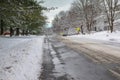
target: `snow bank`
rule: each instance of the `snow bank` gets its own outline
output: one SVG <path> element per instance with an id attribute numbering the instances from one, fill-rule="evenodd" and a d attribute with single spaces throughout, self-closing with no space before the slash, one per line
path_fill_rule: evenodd
<path id="1" fill-rule="evenodd" d="M 72 39 L 77 38 L 86 38 L 93 39 L 106 41 L 119 42 L 120 44 L 120 31 L 117 31 L 112 33 L 105 31 L 101 31 L 103 32 L 98 32 L 90 34 L 82 35 L 77 35 L 69 36 L 69 38 L 74 38 Z"/>
<path id="2" fill-rule="evenodd" d="M 42 50 L 43 52 L 42 48 L 43 42 L 44 37 L 35 37 L 33 38 L 0 38 L 0 80 L 38 80 L 38 78 L 40 74 L 41 65 L 42 61 Z"/>

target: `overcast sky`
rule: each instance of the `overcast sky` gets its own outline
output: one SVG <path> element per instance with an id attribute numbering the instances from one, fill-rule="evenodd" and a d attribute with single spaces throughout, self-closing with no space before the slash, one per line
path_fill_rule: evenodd
<path id="1" fill-rule="evenodd" d="M 50 8 L 51 7 L 58 7 L 58 9 L 50 11 L 51 12 L 45 12 L 45 14 L 48 18 L 49 23 L 50 22 L 55 18 L 53 17 L 61 11 L 64 10 L 65 11 L 69 9 L 71 4 L 74 0 L 44 0 L 45 2 L 43 5 L 46 7 Z M 38 1 L 39 1 L 40 0 L 38 0 Z M 50 26 L 50 25 L 49 24 L 49 26 Z"/>

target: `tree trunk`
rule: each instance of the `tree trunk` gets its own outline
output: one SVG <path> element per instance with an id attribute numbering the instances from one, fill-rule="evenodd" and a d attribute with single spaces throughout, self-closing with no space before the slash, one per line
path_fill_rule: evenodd
<path id="1" fill-rule="evenodd" d="M 10 27 L 10 37 L 12 37 L 14 33 L 14 31 L 12 27 Z"/>
<path id="2" fill-rule="evenodd" d="M 110 27 L 111 31 L 112 34 L 113 31 L 113 22 L 112 22 Z"/>
<path id="3" fill-rule="evenodd" d="M 97 28 L 95 26 L 95 31 L 97 31 Z"/>
<path id="4" fill-rule="evenodd" d="M 0 30 L 1 28 L 0 32 L 1 30 L 0 34 L 1 36 L 4 32 L 3 26 L 4 24 L 3 20 L 1 20 Z"/>
<path id="5" fill-rule="evenodd" d="M 87 24 L 88 33 L 90 34 L 91 29 L 90 31 L 90 26 L 91 25 Z"/>
<path id="6" fill-rule="evenodd" d="M 19 28 L 16 28 L 16 36 L 19 36 L 20 33 Z"/>
<path id="7" fill-rule="evenodd" d="M 88 22 L 86 22 L 87 29 L 89 32 L 89 26 Z"/>
<path id="8" fill-rule="evenodd" d="M 83 25 L 81 25 L 81 32 L 83 35 Z"/>

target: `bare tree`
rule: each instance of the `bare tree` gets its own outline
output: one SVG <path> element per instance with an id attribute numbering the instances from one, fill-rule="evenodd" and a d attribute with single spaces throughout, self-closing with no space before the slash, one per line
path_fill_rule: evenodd
<path id="1" fill-rule="evenodd" d="M 63 33 L 67 32 L 68 29 L 70 25 L 69 21 L 70 22 L 69 20 L 72 20 L 68 18 L 68 12 L 62 11 L 54 18 L 54 19 L 52 23 L 53 25 L 54 32 L 60 34 L 58 33 Z"/>
<path id="2" fill-rule="evenodd" d="M 53 27 L 53 31 L 56 33 L 60 32 L 59 25 L 59 19 L 57 15 L 56 16 L 52 22 Z"/>
<path id="3" fill-rule="evenodd" d="M 58 32 L 64 32 L 64 30 L 67 31 L 69 29 L 73 29 L 77 27 L 81 28 L 81 33 L 87 32 L 86 31 L 90 33 L 90 32 L 94 27 L 93 28 L 94 22 L 94 18 L 99 14 L 100 14 L 101 11 L 99 10 L 101 10 L 99 6 L 98 7 L 99 3 L 100 0 L 78 0 L 74 2 L 73 3 L 71 6 L 70 10 L 65 12 L 63 11 L 58 14 L 53 21 L 53 26 L 57 33 Z"/>
<path id="4" fill-rule="evenodd" d="M 105 8 L 105 12 L 107 16 L 107 19 L 109 24 L 108 29 L 110 29 L 111 33 L 113 32 L 114 26 L 115 14 L 118 4 L 118 0 L 103 0 L 103 3 Z"/>
<path id="5" fill-rule="evenodd" d="M 91 31 L 91 27 L 92 23 L 93 19 L 92 21 L 93 12 L 92 8 L 93 8 L 92 4 L 90 4 L 89 0 L 77 0 L 76 3 L 77 7 L 79 7 L 80 11 L 82 11 L 83 12 L 86 25 L 88 31 L 90 32 Z M 89 13 L 90 13 L 90 14 L 89 15 Z"/>
<path id="6" fill-rule="evenodd" d="M 81 13 L 81 11 L 83 15 L 83 19 L 86 25 L 88 31 L 90 32 L 92 29 L 92 27 L 94 24 L 93 25 L 94 19 L 97 15 L 99 9 L 100 8 L 96 6 L 99 6 L 97 4 L 101 1 L 99 0 L 76 0 L 74 4 L 77 5 L 75 6 L 79 8 L 79 12 Z"/>

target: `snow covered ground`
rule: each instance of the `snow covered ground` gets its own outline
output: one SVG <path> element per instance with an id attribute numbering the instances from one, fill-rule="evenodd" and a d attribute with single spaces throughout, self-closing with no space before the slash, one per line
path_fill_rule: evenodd
<path id="1" fill-rule="evenodd" d="M 11 38 L 6 38 L 0 37 L 0 80 L 38 80 L 38 78 L 40 75 L 42 59 L 42 50 L 43 52 L 42 48 L 43 44 L 44 36 L 34 37 L 36 36 L 32 37 L 34 36 L 30 37 L 23 37 L 15 38 L 17 37 Z"/>
<path id="2" fill-rule="evenodd" d="M 84 47 L 91 50 L 95 50 L 99 52 L 101 51 L 102 53 L 112 55 L 116 57 L 120 57 L 120 31 L 117 31 L 112 33 L 105 31 L 101 32 L 99 32 L 83 35 L 76 35 L 65 37 L 63 38 L 68 39 L 71 41 L 82 44 L 83 45 L 79 45 Z"/>
<path id="3" fill-rule="evenodd" d="M 101 31 L 103 32 L 98 32 L 90 34 L 83 35 L 79 35 L 67 36 L 72 39 L 83 38 L 87 38 L 97 40 L 105 41 L 116 42 L 120 43 L 120 31 L 117 31 L 112 33 L 105 31 Z"/>

